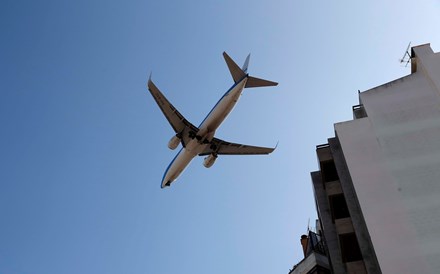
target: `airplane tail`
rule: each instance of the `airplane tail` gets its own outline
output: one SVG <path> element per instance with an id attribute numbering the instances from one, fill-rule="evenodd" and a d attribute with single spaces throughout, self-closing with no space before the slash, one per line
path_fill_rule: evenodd
<path id="1" fill-rule="evenodd" d="M 245 88 L 259 87 L 270 86 L 274 86 L 278 85 L 278 83 L 267 80 L 254 77 L 248 75 L 247 72 L 250 56 L 250 54 L 248 55 L 244 64 L 242 68 L 239 67 L 226 52 L 223 52 L 223 55 L 231 74 L 234 81 L 236 83 L 240 81 L 244 78 L 247 77 L 248 79 Z"/>

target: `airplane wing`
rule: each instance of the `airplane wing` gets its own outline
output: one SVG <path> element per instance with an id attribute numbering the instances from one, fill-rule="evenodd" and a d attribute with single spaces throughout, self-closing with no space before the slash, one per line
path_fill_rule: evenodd
<path id="1" fill-rule="evenodd" d="M 181 135 L 182 144 L 185 148 L 190 139 L 189 136 L 191 132 L 195 134 L 200 130 L 184 118 L 184 117 L 166 98 L 152 81 L 151 78 L 148 81 L 148 88 L 153 97 L 162 111 L 165 116 L 177 135 Z"/>
<path id="2" fill-rule="evenodd" d="M 214 153 L 218 155 L 247 155 L 268 154 L 272 152 L 276 149 L 274 148 L 260 147 L 256 146 L 252 146 L 240 144 L 228 142 L 222 140 L 217 138 L 213 138 L 211 142 L 211 146 L 208 147 L 201 153 L 198 155 L 201 156 L 208 155 Z"/>

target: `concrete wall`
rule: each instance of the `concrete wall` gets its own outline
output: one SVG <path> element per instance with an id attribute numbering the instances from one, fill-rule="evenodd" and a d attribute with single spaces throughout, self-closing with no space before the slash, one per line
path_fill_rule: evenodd
<path id="1" fill-rule="evenodd" d="M 440 231 L 439 227 L 440 215 L 440 56 L 433 53 L 429 45 L 413 48 L 415 71 L 410 75 L 360 94 L 360 98 L 368 117 L 342 123 L 335 124 L 335 128 L 370 236 L 382 273 L 437 273 L 440 268 Z"/>
<path id="2" fill-rule="evenodd" d="M 329 143 L 338 173 L 340 180 L 340 184 L 343 191 L 350 214 L 350 222 L 356 236 L 363 259 L 365 267 L 365 272 L 373 274 L 378 274 L 382 273 L 379 267 L 378 263 L 371 240 L 362 212 L 354 186 L 349 172 L 347 166 L 340 144 L 337 138 L 329 138 Z M 343 234 L 338 229 L 337 228 L 339 234 Z M 346 229 L 346 233 L 351 232 Z M 360 264 L 350 264 L 352 265 L 359 265 Z M 356 271 L 360 270 L 356 267 Z M 349 270 L 347 264 L 347 271 Z M 355 271 L 350 273 L 356 273 Z"/>

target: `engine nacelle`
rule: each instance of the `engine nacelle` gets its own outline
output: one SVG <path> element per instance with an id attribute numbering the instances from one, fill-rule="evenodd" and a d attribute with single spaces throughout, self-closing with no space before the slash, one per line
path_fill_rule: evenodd
<path id="1" fill-rule="evenodd" d="M 180 138 L 176 136 L 173 136 L 170 140 L 168 144 L 168 148 L 172 150 L 176 149 L 180 142 Z"/>
<path id="2" fill-rule="evenodd" d="M 211 154 L 210 155 L 204 158 L 204 160 L 203 164 L 206 168 L 210 168 L 214 163 L 217 158 L 217 155 Z"/>

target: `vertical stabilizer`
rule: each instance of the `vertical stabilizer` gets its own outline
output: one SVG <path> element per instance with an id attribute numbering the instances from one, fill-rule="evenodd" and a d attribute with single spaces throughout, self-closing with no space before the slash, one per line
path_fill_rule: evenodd
<path id="1" fill-rule="evenodd" d="M 246 59 L 244 64 L 242 68 L 243 72 L 247 73 L 247 71 L 249 63 L 250 58 L 250 54 L 249 54 Z"/>

